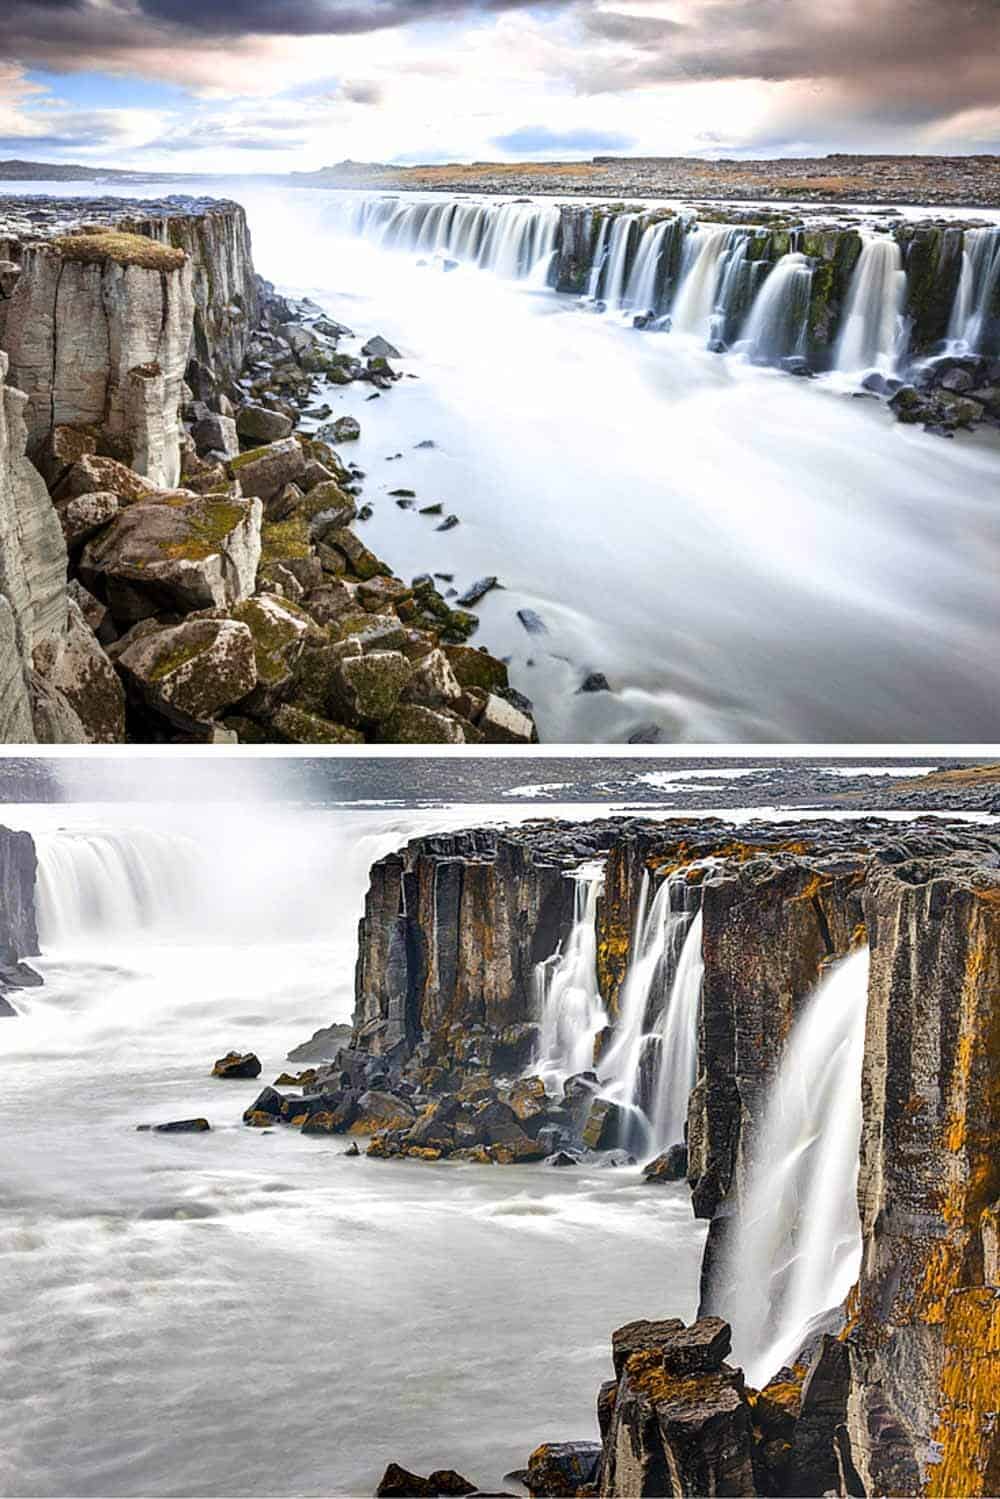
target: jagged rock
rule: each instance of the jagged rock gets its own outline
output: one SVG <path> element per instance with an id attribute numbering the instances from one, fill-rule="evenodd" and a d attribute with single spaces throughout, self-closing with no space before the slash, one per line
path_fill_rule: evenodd
<path id="1" fill-rule="evenodd" d="M 109 492 L 117 496 L 121 506 L 153 498 L 160 492 L 155 484 L 114 458 L 86 453 L 66 470 L 53 491 L 58 501 L 96 492 Z"/>
<path id="2" fill-rule="evenodd" d="M 215 1062 L 212 1071 L 213 1076 L 224 1078 L 256 1078 L 261 1073 L 261 1062 L 254 1053 L 241 1054 L 237 1052 L 230 1052 Z"/>
<path id="3" fill-rule="evenodd" d="M 595 1481 L 601 1457 L 601 1444 L 590 1442 L 543 1443 L 530 1454 L 524 1481 L 533 1499 L 570 1499 Z"/>
<path id="4" fill-rule="evenodd" d="M 402 357 L 397 349 L 381 335 L 376 335 L 370 339 L 362 346 L 361 354 L 368 358 L 380 358 L 389 359 Z"/>
<path id="5" fill-rule="evenodd" d="M 408 1128 L 414 1124 L 416 1117 L 414 1109 L 404 1098 L 379 1090 L 369 1090 L 362 1095 L 358 1102 L 358 1117 L 352 1126 L 352 1133 L 371 1134 L 379 1130 L 392 1130 Z"/>
<path id="6" fill-rule="evenodd" d="M 529 717 L 513 706 L 510 702 L 494 693 L 490 693 L 478 719 L 478 726 L 489 743 L 532 743 L 536 736 L 534 725 Z"/>
<path id="7" fill-rule="evenodd" d="M 67 586 L 68 598 L 77 604 L 91 630 L 97 635 L 108 618 L 109 612 L 106 606 L 94 597 L 76 578 L 71 578 Z"/>
<path id="8" fill-rule="evenodd" d="M 240 437 L 259 444 L 265 444 L 281 440 L 290 436 L 293 429 L 292 419 L 281 412 L 257 405 L 247 405 L 240 408 L 236 423 L 236 429 Z"/>
<path id="9" fill-rule="evenodd" d="M 260 696 L 266 695 L 272 699 L 289 686 L 304 643 L 310 637 L 322 638 L 310 616 L 289 600 L 265 593 L 259 593 L 228 610 L 228 617 L 247 627 L 253 639 L 257 686 Z"/>
<path id="10" fill-rule="evenodd" d="M 441 743 L 460 744 L 465 742 L 466 737 L 461 724 L 453 717 L 418 704 L 402 704 L 384 726 L 380 737 L 383 742 L 409 744 L 428 744 Z"/>
<path id="11" fill-rule="evenodd" d="M 210 411 L 195 424 L 192 434 L 199 454 L 210 453 L 224 459 L 229 459 L 239 453 L 239 441 L 237 435 L 237 426 L 233 419 Z"/>
<path id="12" fill-rule="evenodd" d="M 116 620 L 129 623 L 171 608 L 179 612 L 238 604 L 253 592 L 261 547 L 261 502 L 206 496 L 187 497 L 183 495 L 133 505 L 122 511 L 100 536 L 88 543 L 80 559 L 79 576 L 87 587 L 105 598 Z"/>
<path id="13" fill-rule="evenodd" d="M 61 696 L 82 726 L 85 742 L 95 744 L 123 742 L 125 737 L 125 694 L 118 676 L 75 600 L 67 599 L 67 629 L 59 642 L 47 641 L 35 649 L 34 660 L 36 673 L 44 679 L 49 689 Z"/>
<path id="14" fill-rule="evenodd" d="M 672 1146 L 644 1168 L 644 1179 L 648 1182 L 672 1183 L 683 1180 L 687 1174 L 687 1148 L 682 1143 Z"/>
<path id="15" fill-rule="evenodd" d="M 333 698 L 340 717 L 353 726 L 376 726 L 392 719 L 402 694 L 412 678 L 412 669 L 406 657 L 399 652 L 375 651 L 364 655 L 343 660 L 331 683 Z"/>
<path id="16" fill-rule="evenodd" d="M 503 663 L 483 650 L 463 645 L 445 645 L 444 651 L 459 684 L 464 688 L 478 688 L 488 693 L 495 692 L 508 687 L 508 670 Z"/>
<path id="17" fill-rule="evenodd" d="M 220 712 L 243 699 L 257 683 L 253 637 L 247 626 L 234 620 L 194 619 L 173 627 L 134 631 L 116 658 L 128 686 L 142 702 L 185 730 L 209 724 Z"/>
<path id="18" fill-rule="evenodd" d="M 67 546 L 71 551 L 101 530 L 115 518 L 119 509 L 119 498 L 108 490 L 74 497 L 57 502 L 56 509 Z"/>
<path id="19" fill-rule="evenodd" d="M 425 1478 L 415 1474 L 394 1463 L 389 1463 L 376 1490 L 376 1499 L 437 1499 L 441 1496 L 464 1496 L 478 1493 L 477 1487 L 453 1470 L 437 1470 Z"/>
<path id="20" fill-rule="evenodd" d="M 365 742 L 363 734 L 344 725 L 321 717 L 290 704 L 282 704 L 273 715 L 273 726 L 284 739 L 291 743 L 307 745 L 312 744 L 360 744 Z"/>
<path id="21" fill-rule="evenodd" d="M 344 416 L 335 421 L 327 428 L 323 429 L 325 437 L 330 441 L 336 443 L 342 443 L 359 439 L 361 431 L 360 424 L 353 416 Z"/>
<path id="22" fill-rule="evenodd" d="M 306 462 L 303 448 L 293 436 L 247 451 L 229 460 L 228 471 L 231 478 L 238 479 L 244 495 L 270 501 L 281 493 L 289 483 L 298 483 L 304 478 Z"/>
<path id="23" fill-rule="evenodd" d="M 627 1115 L 619 1106 L 609 1100 L 598 1097 L 591 1104 L 587 1120 L 582 1133 L 583 1143 L 591 1150 L 605 1150 L 613 1148 L 621 1143 L 627 1131 Z"/>
<path id="24" fill-rule="evenodd" d="M 26 247 L 22 270 L 7 313 L 5 336 L 13 380 L 28 396 L 27 420 L 30 443 L 40 442 L 55 424 L 94 425 L 123 444 L 136 471 L 166 488 L 176 484 L 180 475 L 179 406 L 194 316 L 190 263 L 185 253 L 125 232 L 78 233 Z"/>

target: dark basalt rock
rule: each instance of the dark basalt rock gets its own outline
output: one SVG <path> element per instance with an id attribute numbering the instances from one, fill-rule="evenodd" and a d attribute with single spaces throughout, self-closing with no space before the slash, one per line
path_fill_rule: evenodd
<path id="1" fill-rule="evenodd" d="M 212 1071 L 213 1076 L 230 1079 L 252 1079 L 258 1077 L 263 1067 L 258 1057 L 252 1052 L 244 1054 L 230 1052 L 215 1062 Z"/>
<path id="2" fill-rule="evenodd" d="M 438 1496 L 466 1496 L 477 1493 L 476 1487 L 454 1470 L 437 1470 L 425 1478 L 409 1471 L 395 1463 L 389 1463 L 375 1492 L 377 1499 L 434 1499 Z"/>
<path id="3" fill-rule="evenodd" d="M 682 1144 L 676 1144 L 650 1162 L 644 1169 L 644 1178 L 647 1182 L 658 1183 L 672 1183 L 684 1180 L 687 1175 L 688 1165 L 687 1147 Z"/>
<path id="4" fill-rule="evenodd" d="M 531 1453 L 524 1475 L 524 1482 L 533 1499 L 570 1499 L 595 1481 L 601 1457 L 601 1444 L 590 1442 L 543 1443 Z"/>
<path id="5" fill-rule="evenodd" d="M 206 1119 L 199 1117 L 185 1120 L 171 1121 L 153 1125 L 140 1125 L 136 1127 L 138 1132 L 177 1133 L 197 1133 L 210 1132 L 212 1126 Z"/>

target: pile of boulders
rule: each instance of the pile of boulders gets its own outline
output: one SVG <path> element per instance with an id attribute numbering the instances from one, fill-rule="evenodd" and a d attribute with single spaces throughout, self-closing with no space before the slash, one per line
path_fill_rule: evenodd
<path id="1" fill-rule="evenodd" d="M 918 364 L 911 369 L 906 379 L 872 372 L 862 380 L 862 389 L 886 400 L 897 420 L 908 425 L 919 425 L 934 435 L 953 437 L 957 430 L 973 428 L 981 424 L 1000 427 L 1000 360 L 972 354 L 947 354 Z"/>
<path id="2" fill-rule="evenodd" d="M 596 1074 L 589 1072 L 569 1078 L 561 1089 L 549 1092 L 541 1076 L 519 1076 L 530 1060 L 538 1032 L 534 1025 L 516 1025 L 492 1034 L 482 1027 L 454 1034 L 451 1054 L 423 1042 L 408 1055 L 375 1056 L 359 1048 L 341 1048 L 333 1061 L 295 1075 L 285 1073 L 262 1091 L 242 1116 L 248 1126 L 265 1128 L 287 1123 L 310 1135 L 345 1134 L 370 1137 L 366 1153 L 380 1158 L 405 1157 L 428 1161 L 445 1159 L 490 1164 L 542 1162 L 553 1167 L 570 1167 L 587 1161 L 610 1166 L 635 1163 L 628 1151 L 629 1112 L 599 1095 Z M 288 1086 L 301 1091 L 283 1093 Z"/>
<path id="3" fill-rule="evenodd" d="M 183 391 L 180 484 L 168 490 L 138 473 L 96 428 L 55 425 L 37 458 L 52 496 L 69 552 L 72 637 L 65 663 L 49 663 L 48 677 L 65 683 L 93 739 L 314 744 L 409 743 L 527 743 L 536 738 L 530 703 L 510 688 L 506 664 L 467 643 L 479 624 L 475 614 L 451 606 L 428 575 L 404 583 L 356 534 L 362 473 L 337 450 L 360 435 L 356 418 L 344 416 L 307 436 L 299 419 L 329 410 L 312 406 L 318 381 L 341 384 L 360 379 L 383 391 L 400 377 L 388 361 L 397 352 L 380 337 L 363 346 L 363 358 L 338 352 L 338 341 L 350 333 L 310 304 L 292 304 L 262 287 L 262 321 L 240 379 L 224 382 L 194 359 Z"/>

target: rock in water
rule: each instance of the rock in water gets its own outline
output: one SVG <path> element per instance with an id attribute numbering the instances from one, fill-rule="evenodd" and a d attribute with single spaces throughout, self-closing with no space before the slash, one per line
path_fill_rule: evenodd
<path id="1" fill-rule="evenodd" d="M 382 336 L 377 335 L 372 338 L 362 347 L 361 352 L 365 357 L 384 358 L 398 358 L 402 357 L 399 350 L 395 347 Z"/>
<path id="2" fill-rule="evenodd" d="M 686 1146 L 682 1144 L 675 1144 L 647 1165 L 644 1169 L 644 1178 L 647 1182 L 660 1183 L 671 1183 L 683 1180 L 687 1176 L 688 1162 L 688 1155 Z"/>
<path id="3" fill-rule="evenodd" d="M 566 1496 L 574 1496 L 595 1481 L 601 1457 L 601 1444 L 592 1442 L 543 1443 L 530 1454 L 524 1481 L 533 1499 L 562 1499 Z"/>
<path id="4" fill-rule="evenodd" d="M 241 1054 L 237 1052 L 230 1052 L 215 1062 L 212 1071 L 213 1076 L 224 1078 L 252 1079 L 258 1077 L 262 1069 L 262 1065 L 258 1057 L 253 1053 Z"/>
<path id="5" fill-rule="evenodd" d="M 534 610 L 524 608 L 517 611 L 517 616 L 525 629 L 530 634 L 538 634 L 547 633 L 547 628 L 540 616 Z"/>
<path id="6" fill-rule="evenodd" d="M 137 1125 L 137 1132 L 144 1132 L 149 1131 L 163 1133 L 195 1133 L 210 1132 L 211 1127 L 208 1121 L 202 1117 L 183 1120 L 171 1121 L 154 1125 Z"/>
<path id="7" fill-rule="evenodd" d="M 376 1499 L 435 1499 L 439 1496 L 466 1496 L 477 1492 L 476 1486 L 453 1470 L 437 1470 L 425 1478 L 409 1471 L 394 1463 L 389 1463 L 376 1490 Z"/>
<path id="8" fill-rule="evenodd" d="M 494 576 L 486 576 L 475 581 L 459 596 L 457 601 L 460 606 L 468 608 L 476 604 L 490 591 L 498 587 L 498 579 Z"/>

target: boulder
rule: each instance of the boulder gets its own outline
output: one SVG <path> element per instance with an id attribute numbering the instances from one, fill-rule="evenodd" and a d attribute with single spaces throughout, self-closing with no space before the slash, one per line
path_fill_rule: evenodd
<path id="1" fill-rule="evenodd" d="M 402 704 L 394 715 L 384 726 L 379 736 L 380 742 L 424 744 L 432 743 L 459 744 L 466 742 L 466 735 L 460 722 L 448 714 L 416 704 Z"/>
<path id="2" fill-rule="evenodd" d="M 490 693 L 478 719 L 478 726 L 488 743 L 531 743 L 535 738 L 535 729 L 531 718 L 496 693 Z"/>
<path id="3" fill-rule="evenodd" d="M 454 1496 L 458 1499 L 478 1492 L 477 1487 L 453 1470 L 436 1470 L 426 1478 L 415 1474 L 394 1463 L 389 1463 L 376 1490 L 376 1499 L 436 1499 L 440 1496 Z"/>
<path id="4" fill-rule="evenodd" d="M 324 429 L 324 439 L 336 443 L 359 440 L 361 432 L 360 423 L 353 416 L 343 416 Z"/>
<path id="5" fill-rule="evenodd" d="M 136 1126 L 139 1131 L 149 1130 L 160 1133 L 193 1133 L 210 1132 L 211 1127 L 208 1121 L 202 1117 L 183 1120 L 171 1121 L 149 1126 Z"/>
<path id="6" fill-rule="evenodd" d="M 398 651 L 374 651 L 342 661 L 331 682 L 333 700 L 339 716 L 353 726 L 368 725 L 374 727 L 392 719 L 403 692 L 410 682 L 413 673 L 409 661 Z"/>
<path id="7" fill-rule="evenodd" d="M 412 1106 L 407 1100 L 389 1092 L 373 1089 L 365 1092 L 358 1101 L 358 1117 L 351 1127 L 351 1133 L 370 1134 L 383 1130 L 407 1129 L 415 1123 L 416 1115 Z"/>
<path id="8" fill-rule="evenodd" d="M 287 703 L 278 708 L 272 718 L 273 727 L 287 742 L 298 744 L 360 744 L 365 742 L 363 734 L 347 727 Z"/>
<path id="9" fill-rule="evenodd" d="M 80 579 L 92 592 L 105 597 L 115 619 L 128 624 L 167 609 L 183 613 L 235 604 L 252 594 L 261 550 L 261 506 L 259 501 L 185 495 L 138 503 L 121 511 L 104 531 L 86 545 L 79 564 Z"/>
<path id="10" fill-rule="evenodd" d="M 601 1444 L 593 1442 L 543 1443 L 530 1454 L 524 1481 L 533 1499 L 573 1499 L 579 1492 L 595 1482 L 601 1457 Z"/>
<path id="11" fill-rule="evenodd" d="M 156 485 L 116 459 L 86 453 L 67 470 L 58 484 L 53 485 L 53 494 L 57 500 L 95 493 L 111 492 L 118 497 L 121 506 L 152 498 L 161 492 Z"/>
<path id="12" fill-rule="evenodd" d="M 582 1132 L 582 1138 L 584 1145 L 593 1150 L 609 1150 L 621 1144 L 627 1133 L 628 1119 L 626 1111 L 612 1101 L 597 1097 L 591 1103 L 586 1122 Z"/>
<path id="13" fill-rule="evenodd" d="M 59 694 L 82 725 L 85 741 L 92 744 L 121 743 L 125 738 L 125 694 L 119 677 L 76 601 L 71 597 L 67 603 L 67 624 L 65 634 L 58 642 L 47 641 L 37 647 L 34 656 L 36 673 L 43 677 L 49 689 Z"/>
<path id="14" fill-rule="evenodd" d="M 239 443 L 236 423 L 231 417 L 209 412 L 198 421 L 193 428 L 192 433 L 198 454 L 210 453 L 224 459 L 232 458 L 239 453 Z"/>
<path id="15" fill-rule="evenodd" d="M 68 549 L 73 550 L 101 530 L 115 518 L 119 509 L 119 498 L 109 490 L 66 498 L 56 503 L 56 510 Z"/>
<path id="16" fill-rule="evenodd" d="M 247 626 L 236 621 L 200 618 L 170 628 L 141 628 L 127 637 L 116 661 L 135 697 L 182 729 L 200 728 L 210 723 L 221 711 L 243 699 L 254 687 L 257 681 L 253 637 Z"/>
<path id="17" fill-rule="evenodd" d="M 294 427 L 291 418 L 280 412 L 258 405 L 251 404 L 241 407 L 236 422 L 236 430 L 240 437 L 256 444 L 266 444 L 282 440 L 290 436 Z"/>
<path id="18" fill-rule="evenodd" d="M 361 354 L 367 358 L 382 358 L 386 359 L 402 357 L 397 349 L 381 335 L 376 335 L 370 339 L 362 346 Z"/>
<path id="19" fill-rule="evenodd" d="M 672 1183 L 686 1179 L 688 1162 L 686 1145 L 676 1144 L 647 1164 L 644 1170 L 644 1178 L 647 1182 L 660 1183 Z"/>
<path id="20" fill-rule="evenodd" d="M 230 1052 L 215 1062 L 212 1071 L 213 1076 L 230 1079 L 252 1079 L 258 1077 L 263 1067 L 258 1057 L 253 1053 L 241 1054 L 237 1052 Z"/>
<path id="21" fill-rule="evenodd" d="M 306 460 L 302 446 L 293 436 L 252 449 L 231 459 L 228 465 L 228 472 L 231 478 L 238 479 L 243 495 L 250 497 L 256 497 L 265 502 L 273 499 L 281 493 L 289 483 L 299 483 L 304 479 Z"/>
<path id="22" fill-rule="evenodd" d="M 454 707 L 461 699 L 463 690 L 458 681 L 446 654 L 442 649 L 434 649 L 414 662 L 411 677 L 405 691 L 406 700 L 432 708 L 443 708 Z"/>

